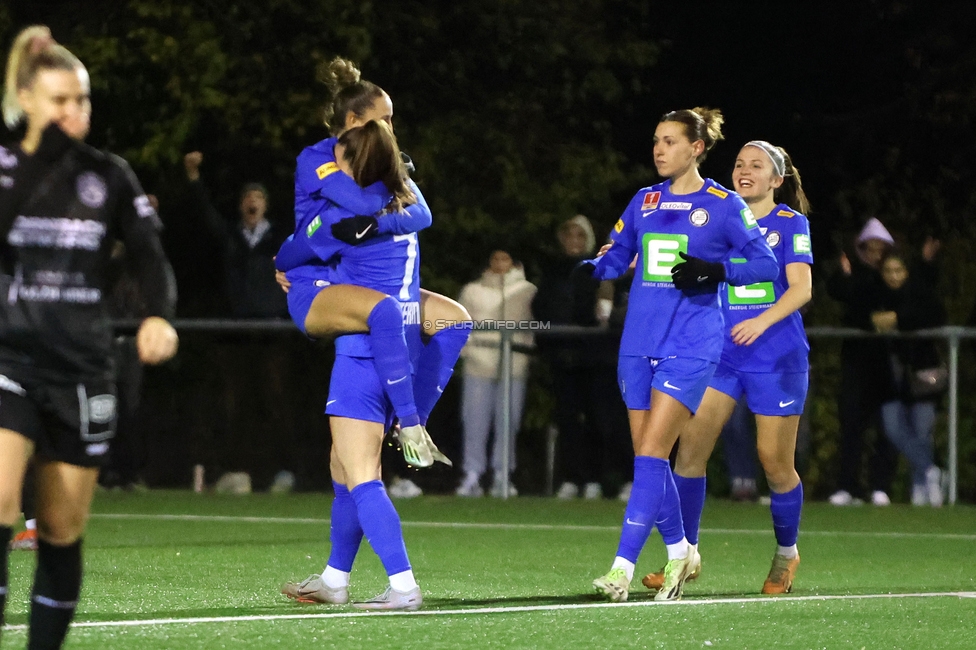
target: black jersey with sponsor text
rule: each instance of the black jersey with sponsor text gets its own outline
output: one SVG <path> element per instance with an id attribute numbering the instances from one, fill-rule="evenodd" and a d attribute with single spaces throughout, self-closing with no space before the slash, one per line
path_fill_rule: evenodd
<path id="1" fill-rule="evenodd" d="M 160 221 L 126 161 L 70 139 L 53 124 L 45 130 L 37 151 L 28 156 L 18 147 L 0 148 L 0 372 L 35 378 L 112 377 L 112 328 L 107 311 L 109 262 L 116 241 L 124 244 L 126 261 L 139 281 L 149 315 L 169 316 L 175 304 L 175 285 L 159 239 Z"/>

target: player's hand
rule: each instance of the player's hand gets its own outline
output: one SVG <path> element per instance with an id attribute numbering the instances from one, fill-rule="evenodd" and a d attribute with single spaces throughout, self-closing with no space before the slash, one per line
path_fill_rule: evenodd
<path id="1" fill-rule="evenodd" d="M 170 323 L 161 317 L 148 317 L 141 324 L 136 335 L 136 345 L 141 364 L 154 365 L 162 363 L 172 358 L 177 352 L 179 341 L 177 333 Z"/>
<path id="2" fill-rule="evenodd" d="M 331 227 L 332 235 L 338 240 L 348 244 L 355 245 L 362 243 L 379 234 L 378 227 L 378 222 L 376 218 L 372 216 L 359 215 L 342 219 L 335 223 Z"/>
<path id="3" fill-rule="evenodd" d="M 275 280 L 286 294 L 289 292 L 291 284 L 288 280 L 284 271 L 276 270 L 275 276 Z"/>
<path id="4" fill-rule="evenodd" d="M 731 330 L 731 336 L 732 340 L 736 345 L 749 346 L 754 342 L 765 332 L 768 327 L 758 318 L 752 318 L 743 321 L 735 325 Z"/>
<path id="5" fill-rule="evenodd" d="M 596 256 L 597 258 L 601 257 L 607 253 L 611 248 L 613 244 L 611 243 L 602 245 L 598 252 Z"/>
<path id="6" fill-rule="evenodd" d="M 725 270 L 723 264 L 716 262 L 710 262 L 679 251 L 679 255 L 684 261 L 675 265 L 672 269 L 672 280 L 675 287 L 681 290 L 687 290 L 699 288 L 709 285 L 717 284 L 725 280 Z"/>

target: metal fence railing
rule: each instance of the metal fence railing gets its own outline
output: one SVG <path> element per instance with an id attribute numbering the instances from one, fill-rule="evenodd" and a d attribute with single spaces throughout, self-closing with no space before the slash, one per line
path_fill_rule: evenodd
<path id="1" fill-rule="evenodd" d="M 906 338 L 922 338 L 945 341 L 948 350 L 947 359 L 949 381 L 947 413 L 948 427 L 948 502 L 955 505 L 958 495 L 959 465 L 958 453 L 959 417 L 959 353 L 962 339 L 976 339 L 976 328 L 950 326 L 907 333 L 878 334 L 850 328 L 816 326 L 805 329 L 810 340 L 881 337 Z M 481 330 L 498 330 L 501 335 L 500 356 L 501 386 L 503 398 L 500 430 L 503 446 L 503 476 L 508 476 L 511 445 L 511 409 L 512 351 L 530 351 L 534 349 L 514 342 L 513 335 L 523 331 L 530 331 L 538 337 L 579 337 L 606 336 L 606 328 L 563 325 L 550 325 L 541 329 L 535 321 L 514 323 L 502 321 L 479 323 L 475 328 Z M 177 319 L 171 322 L 179 332 L 248 333 L 274 332 L 295 332 L 295 326 L 288 320 Z M 116 330 L 133 332 L 138 324 L 138 320 L 115 321 Z M 508 498 L 508 482 L 504 481 L 503 497 Z"/>

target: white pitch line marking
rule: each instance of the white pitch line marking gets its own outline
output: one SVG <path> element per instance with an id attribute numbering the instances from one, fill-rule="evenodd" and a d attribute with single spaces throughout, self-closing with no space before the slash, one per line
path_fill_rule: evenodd
<path id="1" fill-rule="evenodd" d="M 516 613 L 611 608 L 662 606 L 667 607 L 767 603 L 792 603 L 808 601 L 843 601 L 920 598 L 976 598 L 976 592 L 920 592 L 899 594 L 820 595 L 800 596 L 781 596 L 766 598 L 756 596 L 719 599 L 697 599 L 660 602 L 651 600 L 617 603 L 610 602 L 499 607 L 484 607 L 464 609 L 427 610 L 409 612 L 338 612 L 311 614 L 252 615 L 111 621 L 84 621 L 71 623 L 73 628 L 103 628 L 140 627 L 181 624 L 188 625 L 210 623 L 235 623 L 252 621 L 268 621 L 318 619 L 336 619 L 370 617 L 411 616 L 447 616 L 481 614 Z M 21 631 L 27 629 L 27 624 L 6 626 L 7 631 Z"/>
<path id="2" fill-rule="evenodd" d="M 90 515 L 92 519 L 121 520 L 144 520 L 227 523 L 292 524 L 328 525 L 331 520 L 324 518 L 268 517 L 207 515 L 103 513 Z M 619 526 L 598 525 L 544 524 L 411 521 L 401 521 L 403 527 L 462 529 L 606 532 L 620 530 Z M 831 531 L 801 530 L 801 536 L 841 536 L 882 538 L 933 539 L 976 541 L 976 534 L 934 533 L 878 531 Z M 771 529 L 744 529 L 702 528 L 700 532 L 710 534 L 772 535 Z"/>

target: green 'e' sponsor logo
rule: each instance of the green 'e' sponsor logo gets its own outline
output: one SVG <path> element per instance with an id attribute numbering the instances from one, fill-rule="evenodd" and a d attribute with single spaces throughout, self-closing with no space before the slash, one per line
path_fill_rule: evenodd
<path id="1" fill-rule="evenodd" d="M 796 254 L 810 254 L 812 249 L 809 235 L 803 234 L 795 234 L 793 242 L 794 252 Z"/>
<path id="2" fill-rule="evenodd" d="M 728 285 L 728 305 L 754 305 L 771 304 L 775 302 L 775 290 L 772 282 L 762 282 L 744 286 L 736 286 Z M 745 263 L 747 260 L 740 258 L 733 258 L 729 260 L 733 263 Z"/>
<path id="3" fill-rule="evenodd" d="M 677 254 L 682 251 L 687 254 L 688 246 L 688 235 L 682 234 L 644 233 L 642 240 L 642 247 L 643 255 L 642 280 L 652 282 L 672 282 L 671 269 L 683 260 Z"/>
<path id="4" fill-rule="evenodd" d="M 307 227 L 306 232 L 307 236 L 310 237 L 317 231 L 322 224 L 320 216 L 316 216 L 312 221 Z"/>

